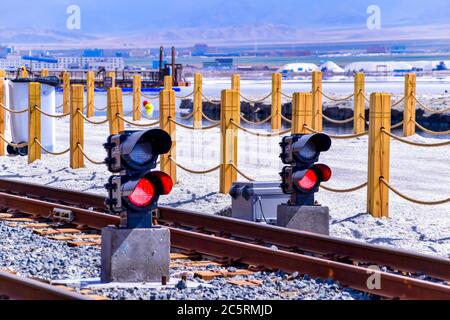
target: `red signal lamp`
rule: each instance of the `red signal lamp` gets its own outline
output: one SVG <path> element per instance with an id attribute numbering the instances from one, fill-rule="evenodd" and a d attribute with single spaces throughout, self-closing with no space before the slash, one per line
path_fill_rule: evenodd
<path id="1" fill-rule="evenodd" d="M 307 171 L 303 177 L 298 181 L 298 186 L 302 189 L 306 191 L 309 191 L 315 188 L 317 184 L 318 180 L 318 177 L 315 171 L 310 169 L 311 170 L 307 170 Z"/>

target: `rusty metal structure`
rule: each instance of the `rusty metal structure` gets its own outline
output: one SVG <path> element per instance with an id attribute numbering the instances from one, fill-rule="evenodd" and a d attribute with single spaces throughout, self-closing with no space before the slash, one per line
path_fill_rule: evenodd
<path id="1" fill-rule="evenodd" d="M 96 88 L 103 88 L 108 74 L 112 72 L 114 75 L 116 86 L 123 88 L 133 88 L 133 77 L 136 75 L 140 75 L 142 79 L 142 88 L 156 88 L 164 86 L 164 77 L 168 75 L 173 75 L 173 87 L 186 87 L 190 86 L 190 82 L 186 81 L 183 75 L 183 65 L 176 62 L 176 51 L 175 46 L 171 48 L 171 63 L 164 63 L 164 48 L 160 46 L 159 63 L 159 68 L 155 70 L 125 70 L 107 71 L 103 68 L 96 71 L 94 80 Z M 71 84 L 79 84 L 86 85 L 87 81 L 87 70 L 49 70 L 47 75 L 57 77 L 62 81 L 64 71 L 65 72 L 69 72 Z M 16 71 L 7 73 L 7 78 L 15 78 L 20 77 L 21 68 Z M 28 73 L 30 77 L 40 77 L 40 71 L 32 71 L 28 69 Z"/>

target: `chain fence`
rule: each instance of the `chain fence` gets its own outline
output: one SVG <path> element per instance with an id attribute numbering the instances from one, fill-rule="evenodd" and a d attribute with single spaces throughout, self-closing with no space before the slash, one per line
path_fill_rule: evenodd
<path id="1" fill-rule="evenodd" d="M 368 131 L 363 132 L 358 134 L 344 135 L 332 135 L 327 133 L 328 136 L 333 139 L 343 139 L 341 140 L 347 139 L 351 139 L 358 138 L 363 136 L 368 135 Z M 310 132 L 315 133 L 323 133 L 318 131 L 317 131 L 306 125 L 304 125 L 304 128 Z"/>
<path id="2" fill-rule="evenodd" d="M 430 206 L 434 205 L 438 205 L 445 204 L 450 202 L 450 198 L 445 199 L 441 200 L 431 201 L 425 201 L 413 198 L 404 194 L 396 189 L 391 185 L 383 178 L 381 176 L 380 180 L 387 188 L 402 198 L 410 202 L 423 205 L 430 205 Z"/>
<path id="3" fill-rule="evenodd" d="M 180 164 L 170 156 L 169 155 L 169 160 L 175 164 L 176 166 L 185 171 L 192 174 L 198 174 L 196 175 L 202 174 L 206 174 L 214 172 L 220 169 L 221 165 L 220 164 L 212 168 L 204 170 L 198 170 L 190 169 Z"/>
<path id="4" fill-rule="evenodd" d="M 391 133 L 382 128 L 381 131 L 385 134 L 398 141 L 403 143 L 419 147 L 440 147 L 450 145 L 450 140 L 439 143 L 429 144 L 415 142 L 402 138 Z"/>
<path id="5" fill-rule="evenodd" d="M 255 136 L 264 137 L 276 137 L 281 136 L 287 134 L 291 132 L 291 129 L 286 130 L 277 132 L 269 133 L 261 133 L 252 131 L 243 127 L 237 123 L 235 121 L 231 120 L 231 124 L 237 128 L 247 133 Z"/>

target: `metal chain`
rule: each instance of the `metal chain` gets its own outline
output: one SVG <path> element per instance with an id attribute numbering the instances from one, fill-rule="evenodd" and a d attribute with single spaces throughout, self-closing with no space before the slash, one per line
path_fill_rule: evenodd
<path id="1" fill-rule="evenodd" d="M 250 177 L 245 174 L 240 170 L 239 169 L 233 162 L 230 162 L 230 164 L 234 170 L 238 173 L 243 177 L 248 180 L 252 182 L 257 180 Z"/>
<path id="2" fill-rule="evenodd" d="M 207 130 L 219 127 L 221 126 L 221 123 L 217 123 L 209 126 L 202 127 L 195 130 Z"/>
<path id="3" fill-rule="evenodd" d="M 94 164 L 99 165 L 105 164 L 105 161 L 96 161 L 87 156 L 82 147 L 80 143 L 77 143 L 77 148 L 79 148 L 81 153 L 82 153 L 85 158 L 90 162 Z"/>
<path id="4" fill-rule="evenodd" d="M 450 145 L 450 140 L 440 143 L 430 144 L 426 144 L 414 142 L 404 139 L 393 134 L 387 131 L 383 128 L 382 127 L 381 131 L 389 136 L 394 139 L 403 143 L 415 146 L 422 147 L 440 147 Z"/>
<path id="5" fill-rule="evenodd" d="M 252 121 L 248 120 L 244 117 L 241 114 L 240 118 L 246 123 L 252 125 L 260 125 L 264 124 L 268 122 L 272 119 L 272 115 L 271 115 L 264 120 L 260 121 Z"/>
<path id="6" fill-rule="evenodd" d="M 195 93 L 193 90 L 192 92 L 185 96 L 177 96 L 175 97 L 182 100 L 194 95 Z"/>
<path id="7" fill-rule="evenodd" d="M 178 118 L 182 120 L 187 120 L 193 117 L 194 113 L 194 111 L 191 112 L 191 113 L 185 116 L 179 116 Z"/>
<path id="8" fill-rule="evenodd" d="M 328 117 L 322 113 L 320 113 L 324 119 L 332 123 L 339 124 L 345 124 L 353 121 L 354 120 L 354 116 L 353 116 L 350 118 L 343 120 L 339 120 L 333 119 Z"/>
<path id="9" fill-rule="evenodd" d="M 317 91 L 323 95 L 323 96 L 329 100 L 336 102 L 341 102 L 346 101 L 352 99 L 355 95 L 355 93 L 351 94 L 351 95 L 344 98 L 335 98 L 330 96 L 326 94 L 320 89 L 319 88 L 315 91 Z"/>
<path id="10" fill-rule="evenodd" d="M 146 114 L 141 113 L 141 117 L 151 121 L 155 121 L 160 119 L 157 118 L 151 118 L 144 115 Z"/>
<path id="11" fill-rule="evenodd" d="M 41 113 L 48 117 L 53 118 L 63 118 L 70 115 L 70 112 L 65 113 L 61 114 L 50 114 L 46 112 L 39 108 L 40 107 L 35 106 L 35 109 L 39 111 Z"/>
<path id="12" fill-rule="evenodd" d="M 7 140 L 5 138 L 1 133 L 0 135 L 0 139 L 2 140 L 10 146 L 14 148 L 22 148 L 28 146 L 28 143 L 23 143 L 17 144 L 10 142 Z"/>
<path id="13" fill-rule="evenodd" d="M 433 131 L 426 128 L 421 125 L 417 122 L 411 118 L 411 122 L 412 120 L 418 128 L 427 133 L 434 135 L 445 135 L 450 134 L 450 130 L 444 131 Z"/>
<path id="14" fill-rule="evenodd" d="M 292 100 L 293 98 L 293 96 L 289 95 L 286 94 L 281 91 L 278 90 L 277 93 L 279 93 L 283 96 L 287 98 Z"/>
<path id="15" fill-rule="evenodd" d="M 211 173 L 219 169 L 220 169 L 220 164 L 210 169 L 204 170 L 193 170 L 186 167 L 178 163 L 170 156 L 169 155 L 169 160 L 175 164 L 175 165 L 183 170 L 192 174 L 206 174 Z"/>
<path id="16" fill-rule="evenodd" d="M 406 200 L 417 204 L 426 205 L 438 205 L 445 204 L 450 202 L 450 198 L 445 199 L 441 200 L 431 201 L 426 201 L 415 199 L 404 194 L 399 191 L 390 185 L 384 178 L 380 177 L 380 181 L 389 189 L 396 194 L 402 198 Z"/>
<path id="17" fill-rule="evenodd" d="M 109 107 L 107 106 L 106 106 L 102 108 L 98 108 L 94 107 L 95 110 L 98 111 L 104 111 Z"/>
<path id="18" fill-rule="evenodd" d="M 211 103 L 215 103 L 221 101 L 219 100 L 213 101 L 215 100 L 212 100 L 216 98 L 209 98 L 202 93 L 204 92 L 201 92 L 202 97 L 206 100 Z"/>
<path id="19" fill-rule="evenodd" d="M 96 125 L 101 125 L 107 123 L 109 119 L 107 117 L 105 120 L 101 121 L 94 121 L 90 119 L 86 116 L 79 110 L 76 111 L 81 115 L 83 119 L 89 123 Z"/>
<path id="20" fill-rule="evenodd" d="M 210 118 L 203 113 L 203 110 L 202 113 L 203 118 L 204 118 L 208 121 L 214 123 L 220 123 L 220 120 L 214 120 Z"/>
<path id="21" fill-rule="evenodd" d="M 391 108 L 396 106 L 402 103 L 406 98 L 406 96 L 403 96 L 400 100 L 396 102 L 391 105 Z"/>
<path id="22" fill-rule="evenodd" d="M 440 114 L 445 113 L 450 111 L 450 108 L 445 109 L 441 110 L 435 110 L 430 108 L 422 103 L 416 96 L 417 95 L 412 94 L 412 96 L 419 105 L 424 109 L 432 114 Z"/>
<path id="23" fill-rule="evenodd" d="M 360 190 L 368 185 L 368 182 L 366 182 L 362 184 L 352 188 L 344 189 L 337 189 L 333 188 L 323 185 L 319 186 L 325 190 L 332 192 L 339 193 L 348 193 Z"/>
<path id="24" fill-rule="evenodd" d="M 195 126 L 190 126 L 182 124 L 178 122 L 171 118 L 169 118 L 169 122 L 170 121 L 176 125 L 182 127 L 186 129 L 193 130 L 199 130 L 203 131 L 215 128 L 220 126 L 221 124 L 219 123 L 209 126 L 198 128 L 193 127 Z"/>
<path id="25" fill-rule="evenodd" d="M 292 123 L 292 121 L 293 120 L 289 119 L 282 114 L 281 113 L 281 118 L 285 121 L 289 123 Z"/>
<path id="26" fill-rule="evenodd" d="M 140 91 L 141 96 L 145 98 L 150 100 L 154 100 L 159 99 L 159 95 L 155 96 L 151 97 L 153 96 L 148 96 L 141 92 Z"/>
<path id="27" fill-rule="evenodd" d="M 52 155 L 57 156 L 63 155 L 69 152 L 70 151 L 70 147 L 63 151 L 59 152 L 52 152 L 45 148 L 37 138 L 34 139 L 34 140 L 40 147 L 42 149 L 47 153 Z"/>
<path id="28" fill-rule="evenodd" d="M 2 103 L 0 103 L 0 107 L 1 107 L 5 110 L 9 112 L 14 114 L 18 114 L 28 112 L 29 108 L 21 110 L 15 111 L 17 110 L 13 110 L 7 107 Z"/>
<path id="29" fill-rule="evenodd" d="M 268 137 L 274 137 L 284 135 L 292 131 L 290 129 L 283 131 L 271 133 L 260 133 L 249 130 L 241 126 L 235 122 L 236 121 L 230 120 L 231 124 L 245 132 L 255 136 Z"/>
<path id="30" fill-rule="evenodd" d="M 123 121 L 128 124 L 133 126 L 142 127 L 150 127 L 158 125 L 160 122 L 159 120 L 153 123 L 146 123 L 142 124 L 130 121 L 125 118 L 118 113 L 117 112 L 116 116 Z"/>
<path id="31" fill-rule="evenodd" d="M 366 102 L 370 103 L 370 99 L 363 93 L 362 92 L 363 97 Z"/>
<path id="32" fill-rule="evenodd" d="M 400 127 L 403 126 L 404 122 L 403 120 L 401 121 L 400 122 L 396 124 L 391 126 L 391 129 L 395 129 Z"/>
<path id="33" fill-rule="evenodd" d="M 240 93 L 239 94 L 242 99 L 248 102 L 253 103 L 260 103 L 268 99 L 272 94 L 272 92 L 269 93 L 269 94 L 260 99 L 254 100 L 250 99 L 246 97 Z"/>
<path id="34" fill-rule="evenodd" d="M 351 139 L 360 137 L 364 136 L 368 134 L 368 131 L 365 131 L 365 132 L 357 134 L 347 135 L 335 135 L 327 134 L 330 138 L 335 139 Z M 304 125 L 305 129 L 313 133 L 322 133 L 318 131 L 313 129 L 306 125 Z"/>

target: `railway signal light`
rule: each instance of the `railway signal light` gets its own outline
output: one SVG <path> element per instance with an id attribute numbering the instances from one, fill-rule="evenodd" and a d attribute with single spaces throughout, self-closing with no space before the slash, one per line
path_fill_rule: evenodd
<path id="1" fill-rule="evenodd" d="M 154 129 L 145 131 L 126 131 L 109 137 L 105 146 L 108 155 L 105 161 L 110 172 L 118 174 L 110 177 L 109 182 L 105 186 L 108 191 L 109 196 L 106 202 L 110 210 L 121 215 L 121 227 L 134 228 L 147 228 L 152 226 L 152 211 L 155 210 L 160 196 L 169 194 L 172 188 L 172 179 L 166 174 L 159 171 L 152 171 L 156 166 L 159 155 L 166 153 L 170 150 L 172 142 L 170 136 L 164 131 L 160 129 Z"/>
<path id="2" fill-rule="evenodd" d="M 300 134 L 284 137 L 280 145 L 282 149 L 280 156 L 282 162 L 289 166 L 285 166 L 280 174 L 282 181 L 281 188 L 285 194 L 291 194 L 291 205 L 301 206 L 303 205 L 312 206 L 315 204 L 314 195 L 318 190 L 321 183 L 329 180 L 332 174 L 331 170 L 326 164 L 315 164 L 319 159 L 320 153 L 328 151 L 331 146 L 331 140 L 329 136 L 325 134 L 319 133 L 318 134 L 300 135 Z"/>

